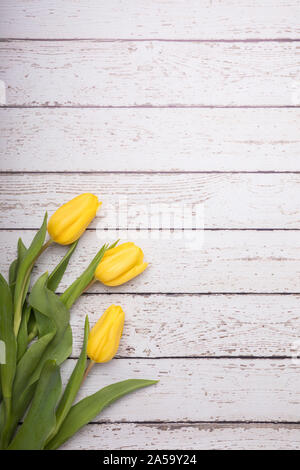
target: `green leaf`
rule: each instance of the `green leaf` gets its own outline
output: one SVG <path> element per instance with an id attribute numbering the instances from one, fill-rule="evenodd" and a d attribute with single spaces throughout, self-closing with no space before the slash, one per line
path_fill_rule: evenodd
<path id="1" fill-rule="evenodd" d="M 69 311 L 61 301 L 60 298 L 46 287 L 48 277 L 46 272 L 36 282 L 29 297 L 29 302 L 34 311 L 39 332 L 39 339 L 31 345 L 18 364 L 14 388 L 14 396 L 17 400 L 28 387 L 38 380 L 44 364 L 48 359 L 55 360 L 59 365 L 70 355 L 72 348 L 72 338 L 69 323 Z"/>
<path id="2" fill-rule="evenodd" d="M 53 291 L 54 292 L 55 292 L 64 274 L 70 260 L 70 259 L 76 248 L 78 243 L 77 239 L 70 247 L 67 253 L 66 254 L 50 275 L 48 279 L 47 284 L 48 289 Z"/>
<path id="3" fill-rule="evenodd" d="M 56 449 L 59 447 L 85 425 L 89 423 L 94 418 L 106 407 L 123 396 L 136 390 L 157 383 L 157 381 L 149 380 L 144 380 L 132 379 L 110 385 L 90 396 L 85 398 L 72 407 L 56 436 L 46 445 L 45 449 L 52 450 Z"/>
<path id="4" fill-rule="evenodd" d="M 87 287 L 91 283 L 94 278 L 94 274 L 96 269 L 104 254 L 107 249 L 107 245 L 103 245 L 92 261 L 86 269 L 82 274 L 82 275 L 78 277 L 60 297 L 62 302 L 70 309 L 73 304 Z"/>
<path id="5" fill-rule="evenodd" d="M 38 380 L 43 364 L 41 364 L 42 356 L 50 342 L 51 342 L 55 335 L 55 328 L 53 331 L 43 336 L 31 345 L 31 346 L 26 352 L 18 363 L 13 390 L 14 394 L 14 397 L 17 397 L 17 402 L 22 401 L 22 397 L 28 387 L 29 387 Z"/>
<path id="6" fill-rule="evenodd" d="M 89 323 L 88 318 L 86 315 L 85 324 L 84 335 L 84 339 L 81 353 L 79 358 L 74 369 L 66 387 L 63 395 L 58 406 L 56 413 L 56 425 L 54 430 L 48 440 L 49 442 L 56 435 L 68 413 L 75 399 L 82 382 L 84 375 L 86 366 L 87 358 L 87 345 L 89 333 Z"/>
<path id="7" fill-rule="evenodd" d="M 107 250 L 113 249 L 118 243 L 120 240 L 119 238 L 118 240 L 117 240 L 108 247 Z"/>
<path id="8" fill-rule="evenodd" d="M 15 284 L 17 273 L 18 263 L 18 259 L 15 259 L 11 264 L 9 268 L 9 285 L 11 289 L 12 293 L 12 296 L 14 293 Z"/>
<path id="9" fill-rule="evenodd" d="M 30 316 L 30 308 L 24 302 L 20 327 L 18 334 L 17 341 L 17 363 L 25 352 L 27 348 L 28 340 L 28 329 L 27 327 L 28 319 Z M 9 282 L 13 297 L 14 297 L 15 287 L 16 280 L 19 267 L 26 254 L 27 249 L 23 242 L 21 238 L 19 238 L 18 243 L 18 256 L 16 260 L 11 264 L 9 275 Z"/>
<path id="10" fill-rule="evenodd" d="M 5 408 L 3 400 L 0 404 L 0 450 L 2 450 L 2 435 L 5 424 Z"/>
<path id="11" fill-rule="evenodd" d="M 1 274 L 0 275 L 0 338 L 5 344 L 5 356 L 6 363 L 0 365 L 0 370 L 2 394 L 6 407 L 6 412 L 10 414 L 10 409 L 12 390 L 12 386 L 16 369 L 16 340 L 13 329 L 13 305 L 11 291 L 7 283 Z"/>
<path id="12" fill-rule="evenodd" d="M 25 305 L 23 309 L 23 311 L 21 323 L 17 339 L 17 360 L 18 362 L 25 353 L 28 345 L 28 330 L 27 328 L 29 319 L 31 312 L 31 307 L 27 305 Z"/>
<path id="13" fill-rule="evenodd" d="M 59 368 L 54 361 L 47 361 L 44 366 L 34 396 L 32 403 L 23 423 L 8 449 L 11 450 L 38 450 L 42 449 L 47 438 L 55 426 L 55 408 L 61 392 L 61 381 Z"/>
<path id="14" fill-rule="evenodd" d="M 18 250 L 17 248 L 18 254 L 17 259 L 14 260 L 11 264 L 9 270 L 9 284 L 11 289 L 12 295 L 13 297 L 14 295 L 15 285 L 19 266 L 25 255 L 27 250 L 21 239 L 22 238 L 19 238 L 18 243 Z"/>
<path id="15" fill-rule="evenodd" d="M 36 387 L 36 382 L 27 388 L 22 395 L 22 400 L 19 400 L 18 404 L 13 406 L 11 415 L 10 419 L 5 428 L 6 448 L 11 438 L 14 434 L 20 420 L 24 415 L 34 395 Z M 1 423 L 1 408 L 0 410 L 0 425 Z"/>
<path id="16" fill-rule="evenodd" d="M 36 282 L 32 289 L 29 299 L 29 303 L 34 309 L 39 335 L 40 336 L 47 334 L 52 327 L 52 322 L 54 323 L 56 330 L 55 337 L 45 352 L 43 359 L 52 359 L 56 360 L 57 364 L 61 364 L 70 354 L 72 350 L 72 336 L 69 323 L 70 317 L 69 311 L 57 295 L 47 288 L 46 284 L 47 278 L 45 274 Z"/>
<path id="17" fill-rule="evenodd" d="M 31 314 L 29 317 L 27 325 L 28 337 L 28 343 L 30 343 L 38 334 L 38 329 L 34 313 L 33 309 L 31 307 Z"/>
<path id="18" fill-rule="evenodd" d="M 40 376 L 41 369 L 45 363 L 41 361 L 42 356 L 47 347 L 52 340 L 55 334 L 55 328 L 54 330 L 36 341 L 26 352 L 18 364 L 13 389 L 13 407 L 8 434 L 8 438 L 9 438 L 19 421 L 23 416 L 33 396 L 37 381 Z"/>
<path id="19" fill-rule="evenodd" d="M 11 417 L 12 399 L 12 389 L 16 368 L 16 361 L 17 347 L 13 327 L 13 305 L 11 291 L 9 286 L 1 274 L 0 277 L 0 340 L 4 342 L 5 348 L 5 363 L 0 365 L 1 391 L 3 400 L 0 413 L 0 425 L 1 431 L 0 448 L 2 448 L 6 445 L 7 439 L 7 423 Z"/>
<path id="20" fill-rule="evenodd" d="M 31 400 L 35 385 L 39 378 L 43 367 L 47 360 L 55 360 L 57 364 L 61 364 L 71 353 L 72 349 L 72 332 L 69 323 L 69 311 L 61 301 L 60 298 L 46 287 L 48 276 L 46 272 L 37 281 L 33 287 L 29 299 L 29 304 L 33 307 L 40 338 L 30 346 L 20 361 L 17 367 L 16 379 L 13 390 L 13 422 L 12 427 L 14 427 L 22 417 Z"/>
<path id="21" fill-rule="evenodd" d="M 47 227 L 47 213 L 45 215 L 42 226 L 35 236 L 23 259 L 22 259 L 18 268 L 15 287 L 14 296 L 14 327 L 15 335 L 17 336 L 21 321 L 22 311 L 23 304 L 26 296 L 29 284 L 31 271 L 37 258 L 48 245 L 51 242 L 49 242 L 43 246 L 45 238 Z"/>
<path id="22" fill-rule="evenodd" d="M 27 249 L 23 242 L 21 238 L 19 238 L 18 241 L 18 248 L 17 246 L 18 252 L 18 262 L 21 262 L 24 258 L 26 254 L 27 250 Z"/>

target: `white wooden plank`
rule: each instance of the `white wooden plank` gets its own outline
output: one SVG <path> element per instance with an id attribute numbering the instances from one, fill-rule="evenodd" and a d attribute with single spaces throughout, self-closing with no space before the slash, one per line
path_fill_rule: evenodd
<path id="1" fill-rule="evenodd" d="M 159 383 L 124 398 L 103 411 L 94 422 L 109 421 L 213 421 L 298 421 L 300 409 L 300 384 L 299 365 L 295 365 L 289 360 L 260 359 L 256 360 L 225 359 L 116 359 L 108 363 L 95 366 L 79 392 L 78 399 L 95 392 L 101 387 L 117 381 L 132 378 L 160 379 Z M 76 360 L 68 360 L 63 369 L 63 382 L 71 372 Z"/>
<path id="2" fill-rule="evenodd" d="M 125 326 L 118 354 L 121 357 L 157 357 L 192 356 L 294 356 L 298 347 L 300 325 L 299 308 L 300 296 L 264 295 L 229 296 L 225 295 L 149 295 L 138 295 L 86 295 L 81 297 L 72 311 L 71 318 L 74 343 L 72 356 L 78 357 L 82 344 L 84 319 L 88 314 L 91 325 L 95 324 L 99 317 L 110 304 L 122 305 L 126 315 Z"/>
<path id="3" fill-rule="evenodd" d="M 86 41 L 49 42 L 41 41 L 14 41 L 0 43 L 0 79 L 5 81 L 8 105 L 49 105 L 136 106 L 201 105 L 205 106 L 254 105 L 300 105 L 299 82 L 299 44 L 294 42 L 223 43 L 217 42 L 128 42 L 116 41 L 108 42 Z"/>
<path id="4" fill-rule="evenodd" d="M 179 449 L 187 450 L 299 450 L 300 430 L 298 424 L 250 424 L 246 423 L 241 425 L 235 424 L 212 424 L 155 423 L 148 424 L 136 423 L 103 423 L 101 424 L 92 424 L 84 428 L 68 442 L 60 448 L 66 450 L 145 450 Z"/>
<path id="5" fill-rule="evenodd" d="M 78 1 L 62 0 L 30 0 L 24 1 L 2 0 L 0 11 L 0 23 L 1 37 L 34 38 L 121 38 L 208 39 L 223 38 L 227 39 L 246 38 L 299 38 L 299 3 L 291 0 L 256 0 L 249 2 L 245 0 L 229 0 L 218 2 L 191 0 L 175 0 L 171 2 L 163 0 L 141 0 L 137 2 L 133 0 L 126 1 L 122 0 L 83 0 Z"/>
<path id="6" fill-rule="evenodd" d="M 71 169 L 77 171 L 196 171 L 300 171 L 300 112 L 298 108 L 278 109 L 234 109 L 230 108 L 152 109 L 21 109 L 1 108 L 0 113 L 0 150 L 1 154 L 0 169 L 4 171 L 67 171 Z"/>
<path id="7" fill-rule="evenodd" d="M 300 263 L 300 239 L 298 231 L 208 231 L 204 233 L 204 243 L 201 248 L 202 232 L 200 234 L 200 239 L 196 238 L 197 231 L 193 233 L 194 242 L 184 239 L 181 231 L 175 231 L 173 235 L 168 231 L 151 233 L 152 236 L 156 234 L 158 239 L 138 239 L 138 232 L 131 236 L 129 231 L 127 240 L 133 240 L 143 248 L 146 260 L 151 263 L 147 270 L 137 278 L 122 286 L 109 289 L 97 283 L 91 288 L 91 292 L 131 293 L 135 292 L 156 293 L 233 293 L 237 292 L 286 293 L 299 293 Z M 65 276 L 60 289 L 65 289 L 85 268 L 103 243 L 117 238 L 117 233 L 108 231 L 99 231 L 98 237 L 94 231 L 88 231 L 83 237 Z M 29 231 L 1 231 L 0 247 L 2 272 L 7 273 L 8 266 L 15 255 L 17 240 L 20 235 L 28 245 L 35 232 Z M 53 246 L 40 258 L 36 274 L 52 269 L 67 250 L 63 247 Z M 140 232 L 141 238 L 144 234 L 148 232 Z"/>
<path id="8" fill-rule="evenodd" d="M 300 201 L 298 196 L 300 189 L 300 174 L 205 174 L 71 174 L 0 174 L 0 228 L 36 228 L 40 226 L 45 211 L 51 214 L 62 204 L 80 193 L 89 192 L 95 193 L 103 203 L 91 227 L 131 229 L 142 228 L 255 228 L 300 228 Z"/>

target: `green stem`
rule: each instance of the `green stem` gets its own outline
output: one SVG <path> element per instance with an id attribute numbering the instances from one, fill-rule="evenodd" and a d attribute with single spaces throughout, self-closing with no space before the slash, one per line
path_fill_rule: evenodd
<path id="1" fill-rule="evenodd" d="M 22 309 L 25 295 L 25 291 L 31 272 L 36 261 L 39 257 L 53 242 L 54 241 L 50 238 L 42 247 L 37 255 L 29 267 L 24 278 L 24 279 L 20 295 L 19 296 L 15 309 L 14 320 L 14 332 L 16 337 L 17 337 L 20 326 L 22 314 Z"/>
<path id="2" fill-rule="evenodd" d="M 95 365 L 95 361 L 91 360 L 90 360 L 88 365 L 86 369 L 82 380 L 81 385 L 83 384 L 90 371 L 93 367 Z"/>
<path id="3" fill-rule="evenodd" d="M 75 296 L 73 296 L 70 298 L 65 299 L 64 295 L 65 295 L 66 292 L 68 292 L 69 288 L 73 286 L 72 285 L 61 295 L 61 299 L 68 309 L 72 309 L 71 308 L 81 295 L 89 289 L 96 281 L 96 279 L 94 278 Z"/>
<path id="4" fill-rule="evenodd" d="M 90 282 L 82 291 L 80 295 L 81 295 L 88 290 L 89 290 L 90 287 L 96 282 L 96 278 L 93 278 L 91 282 L 90 280 Z"/>

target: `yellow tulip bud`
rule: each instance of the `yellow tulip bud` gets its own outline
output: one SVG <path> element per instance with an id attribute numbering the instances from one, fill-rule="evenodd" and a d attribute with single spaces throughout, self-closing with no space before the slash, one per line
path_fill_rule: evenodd
<path id="1" fill-rule="evenodd" d="M 95 272 L 95 278 L 107 286 L 117 286 L 123 284 L 137 276 L 145 270 L 148 265 L 148 263 L 143 262 L 144 255 L 142 250 L 133 243 L 131 241 L 120 245 L 107 251 L 104 255 Z"/>
<path id="2" fill-rule="evenodd" d="M 124 325 L 125 315 L 121 307 L 115 305 L 111 305 L 100 318 L 96 324 L 91 330 L 89 335 L 87 347 L 87 354 L 93 362 L 102 363 L 110 361 L 114 357 L 117 352 Z"/>
<path id="3" fill-rule="evenodd" d="M 68 245 L 79 239 L 95 216 L 101 204 L 98 200 L 97 196 L 89 193 L 85 193 L 78 196 L 61 206 L 51 217 L 48 224 L 48 232 L 53 241 L 62 245 Z"/>

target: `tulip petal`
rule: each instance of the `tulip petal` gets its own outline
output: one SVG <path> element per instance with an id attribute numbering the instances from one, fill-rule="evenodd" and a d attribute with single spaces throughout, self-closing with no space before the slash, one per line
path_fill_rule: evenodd
<path id="1" fill-rule="evenodd" d="M 118 286 L 123 284 L 134 278 L 143 272 L 147 267 L 149 263 L 143 262 L 145 263 L 140 264 L 137 266 L 133 267 L 133 268 L 117 278 L 113 279 L 113 280 L 108 282 L 104 282 L 102 281 L 105 285 L 110 286 Z"/>
<path id="2" fill-rule="evenodd" d="M 89 193 L 85 193 L 78 196 L 61 206 L 51 217 L 48 224 L 48 231 L 50 236 L 55 242 L 63 245 L 67 245 L 72 243 L 78 239 L 86 229 L 95 216 L 101 204 L 98 200 L 97 196 Z"/>
<path id="3" fill-rule="evenodd" d="M 141 249 L 132 243 L 125 243 L 117 247 L 107 251 L 104 256 L 103 259 L 96 269 L 95 276 L 97 279 L 105 284 L 112 281 L 117 278 L 124 275 L 134 267 L 139 264 L 143 261 L 143 254 Z"/>
<path id="4" fill-rule="evenodd" d="M 98 363 L 102 363 L 110 361 L 115 355 L 118 349 L 124 325 L 125 315 L 121 307 L 114 305 L 110 305 L 91 330 L 89 335 L 87 347 L 87 354 L 91 360 Z"/>

